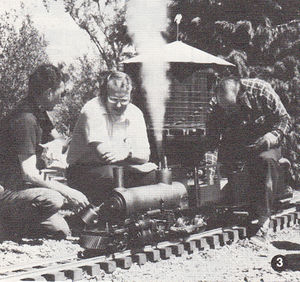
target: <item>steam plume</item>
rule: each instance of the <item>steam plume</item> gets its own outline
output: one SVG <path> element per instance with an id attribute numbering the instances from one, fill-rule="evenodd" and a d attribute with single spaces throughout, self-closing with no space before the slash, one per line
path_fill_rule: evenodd
<path id="1" fill-rule="evenodd" d="M 152 121 L 159 154 L 161 153 L 161 149 L 163 136 L 163 126 L 165 110 L 165 102 L 168 97 L 169 86 L 169 82 L 166 75 L 168 68 L 168 64 L 162 60 L 162 47 L 166 44 L 160 33 L 166 29 L 167 21 L 167 0 L 130 0 L 127 4 L 127 23 L 129 32 L 133 39 L 138 53 L 146 58 L 142 65 L 142 85 L 147 94 L 148 107 Z"/>

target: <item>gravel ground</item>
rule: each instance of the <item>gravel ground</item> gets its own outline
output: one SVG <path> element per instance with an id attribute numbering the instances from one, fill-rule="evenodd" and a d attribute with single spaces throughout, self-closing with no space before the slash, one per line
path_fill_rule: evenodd
<path id="1" fill-rule="evenodd" d="M 191 255 L 185 254 L 181 257 L 171 257 L 170 259 L 156 263 L 149 262 L 142 266 L 138 266 L 135 264 L 128 270 L 117 269 L 113 274 L 104 274 L 99 277 L 90 278 L 93 282 L 101 280 L 110 281 L 220 281 L 300 281 L 300 271 L 285 271 L 278 273 L 272 269 L 270 263 L 273 256 L 278 254 L 297 253 L 296 249 L 287 251 L 282 249 L 275 248 L 272 244 L 280 244 L 277 242 L 293 243 L 293 247 L 298 249 L 298 253 L 300 253 L 300 231 L 299 226 L 275 233 L 269 236 L 270 243 L 263 247 L 252 244 L 248 239 L 242 240 L 234 244 L 230 245 L 214 250 L 208 250 L 197 253 Z M 47 259 L 57 258 L 63 256 L 76 255 L 81 249 L 76 238 L 70 238 L 70 240 L 57 241 L 53 240 L 25 240 L 20 244 L 9 241 L 3 242 L 0 246 L 0 267 L 5 267 L 13 265 L 20 265 Z"/>

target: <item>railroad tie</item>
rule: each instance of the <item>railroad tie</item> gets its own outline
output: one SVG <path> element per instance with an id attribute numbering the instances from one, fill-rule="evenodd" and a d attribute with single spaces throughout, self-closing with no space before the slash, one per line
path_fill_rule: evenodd
<path id="1" fill-rule="evenodd" d="M 296 224 L 299 224 L 300 222 L 299 223 L 300 219 L 300 212 L 298 211 L 297 212 L 295 212 L 297 220 L 296 219 Z M 298 209 L 298 208 L 297 206 L 297 211 Z"/>
<path id="2" fill-rule="evenodd" d="M 296 225 L 298 222 L 298 216 L 297 212 L 293 212 L 292 214 L 294 215 L 294 224 Z"/>
<path id="3" fill-rule="evenodd" d="M 269 228 L 272 232 L 276 232 L 276 225 L 277 227 L 276 219 L 271 219 L 270 221 Z"/>
<path id="4" fill-rule="evenodd" d="M 294 223 L 296 224 L 300 223 L 298 221 L 299 215 L 298 217 L 298 212 L 294 212 L 293 215 L 294 213 L 295 219 Z"/>
<path id="5" fill-rule="evenodd" d="M 149 250 L 145 251 L 145 253 L 147 257 L 148 260 L 152 262 L 156 262 L 160 260 L 160 251 L 157 249 L 153 249 L 155 250 Z"/>
<path id="6" fill-rule="evenodd" d="M 66 279 L 66 277 L 64 273 L 65 272 L 59 271 L 56 272 L 44 274 L 42 276 L 48 281 L 65 281 Z"/>
<path id="7" fill-rule="evenodd" d="M 288 217 L 285 215 L 284 215 L 280 217 L 281 221 L 281 229 L 284 229 L 288 227 Z"/>
<path id="8" fill-rule="evenodd" d="M 176 256 L 181 256 L 184 252 L 184 245 L 182 244 L 179 244 L 172 246 L 172 253 Z"/>
<path id="9" fill-rule="evenodd" d="M 203 238 L 206 238 L 207 242 L 208 243 L 210 248 L 213 249 L 220 247 L 220 243 L 219 236 L 215 234 L 216 235 L 207 236 Z"/>
<path id="10" fill-rule="evenodd" d="M 295 214 L 294 213 L 290 213 L 287 215 L 288 219 L 288 226 L 291 227 L 295 225 Z"/>
<path id="11" fill-rule="evenodd" d="M 81 268 L 71 268 L 73 269 L 69 269 L 64 271 L 65 275 L 67 278 L 72 280 L 73 281 L 79 281 L 83 279 L 83 272 Z"/>
<path id="12" fill-rule="evenodd" d="M 158 247 L 158 251 L 159 249 L 161 259 L 165 260 L 166 259 L 170 258 L 172 254 L 172 248 L 169 246 L 165 247 Z"/>
<path id="13" fill-rule="evenodd" d="M 81 267 L 85 272 L 87 272 L 88 275 L 92 276 L 96 276 L 101 274 L 101 272 L 100 265 L 95 263 L 90 264 L 86 265 L 85 265 Z"/>
<path id="14" fill-rule="evenodd" d="M 224 229 L 224 233 L 225 232 L 228 234 L 229 238 L 230 241 L 233 242 L 237 242 L 239 239 L 239 231 L 235 229 Z"/>
<path id="15" fill-rule="evenodd" d="M 129 269 L 132 265 L 132 258 L 128 256 L 124 257 L 115 259 L 117 266 L 123 269 Z"/>
<path id="16" fill-rule="evenodd" d="M 147 260 L 147 257 L 145 253 L 136 253 L 138 254 L 134 254 L 133 257 L 133 262 L 137 263 L 138 265 L 142 265 L 146 264 Z"/>
<path id="17" fill-rule="evenodd" d="M 196 245 L 199 250 L 204 250 L 209 249 L 209 245 L 206 239 L 206 238 L 203 237 L 195 240 L 196 241 Z"/>
<path id="18" fill-rule="evenodd" d="M 106 261 L 104 262 L 100 262 L 99 264 L 101 269 L 105 271 L 105 272 L 109 274 L 114 272 L 116 269 L 116 262 L 114 261 Z"/>
<path id="19" fill-rule="evenodd" d="M 275 226 L 274 231 L 277 232 L 281 230 L 281 221 L 280 217 L 276 217 L 274 220 L 275 222 Z"/>
<path id="20" fill-rule="evenodd" d="M 36 267 L 40 272 L 35 274 L 31 273 L 26 274 L 25 270 L 33 271 L 33 267 L 21 269 L 25 274 L 21 273 L 22 280 L 19 276 L 19 281 L 63 281 L 67 280 L 78 281 L 82 281 L 83 277 L 84 271 L 90 276 L 98 276 L 104 272 L 111 273 L 115 271 L 117 266 L 123 269 L 129 269 L 133 262 L 143 266 L 147 261 L 156 262 L 162 259 L 169 259 L 172 255 L 181 256 L 185 251 L 189 254 L 211 248 L 214 249 L 245 238 L 247 234 L 246 227 L 235 226 L 222 229 L 220 228 L 197 234 L 193 234 L 183 242 L 179 241 L 170 246 L 170 242 L 165 242 L 156 246 L 147 246 L 142 250 L 128 251 L 120 253 L 114 254 L 112 260 L 103 256 L 96 259 L 92 259 L 85 261 L 79 261 L 79 265 L 76 267 L 70 264 L 64 268 L 60 267 L 55 269 L 49 267 L 49 271 L 43 266 Z M 300 211 L 296 212 L 288 212 L 275 215 L 270 222 L 270 229 L 276 232 L 282 229 L 293 226 L 299 223 L 300 217 Z M 7 273 L 13 275 L 13 270 Z"/>
<path id="21" fill-rule="evenodd" d="M 247 237 L 247 231 L 246 227 L 234 227 L 231 229 L 236 230 L 238 230 L 240 240 L 241 239 L 243 239 Z"/>
<path id="22" fill-rule="evenodd" d="M 220 245 L 222 246 L 226 245 L 230 240 L 229 235 L 229 233 L 224 231 L 223 232 L 219 234 L 215 234 L 219 236 Z"/>
<path id="23" fill-rule="evenodd" d="M 185 250 L 190 254 L 195 252 L 197 250 L 196 241 L 197 240 L 193 240 L 191 241 L 185 242 L 184 245 Z"/>

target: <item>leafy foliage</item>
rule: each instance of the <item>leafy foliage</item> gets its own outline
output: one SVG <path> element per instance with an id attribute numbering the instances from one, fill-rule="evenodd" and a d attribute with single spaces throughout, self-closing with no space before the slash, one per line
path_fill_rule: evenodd
<path id="1" fill-rule="evenodd" d="M 0 112 L 2 117 L 8 113 L 22 97 L 27 94 L 27 90 L 28 74 L 32 72 L 37 65 L 49 61 L 45 51 L 47 44 L 43 37 L 34 27 L 29 15 L 18 16 L 13 12 L 6 12 L 0 16 L 0 54 L 1 58 L 0 61 Z M 20 27 L 16 28 L 16 22 L 20 22 Z"/>
<path id="2" fill-rule="evenodd" d="M 187 43 L 205 50 L 216 55 L 220 55 L 237 65 L 238 71 L 241 76 L 258 76 L 271 82 L 275 88 L 279 91 L 284 100 L 291 102 L 299 101 L 299 97 L 296 97 L 295 86 L 299 80 L 300 58 L 299 48 L 300 44 L 300 2 L 293 0 L 284 1 L 282 0 L 255 0 L 251 1 L 243 0 L 185 0 L 181 1 L 175 0 L 170 2 L 170 7 L 171 11 L 170 16 L 174 17 L 177 12 L 183 14 L 183 19 L 180 37 L 185 39 Z M 170 26 L 168 35 L 169 41 L 175 38 L 175 26 Z"/>
<path id="3" fill-rule="evenodd" d="M 237 66 L 236 73 L 242 77 L 258 77 L 271 83 L 295 121 L 295 127 L 290 137 L 290 157 L 294 171 L 294 179 L 300 183 L 300 148 L 299 144 L 300 138 L 300 59 L 300 1 L 292 0 L 172 0 L 169 5 L 171 10 L 170 17 L 174 18 L 177 13 L 181 13 L 183 17 L 179 37 L 187 43 L 211 53 L 221 56 Z M 172 25 L 165 36 L 171 41 L 175 39 L 176 28 Z M 226 69 L 221 75 L 228 74 L 231 70 Z"/>
<path id="4" fill-rule="evenodd" d="M 127 34 L 127 28 L 125 24 L 125 16 L 126 8 L 124 0 L 110 0 L 106 1 L 92 0 L 63 0 L 65 10 L 71 17 L 77 25 L 87 33 L 97 49 L 99 53 L 99 56 L 105 66 L 102 68 L 111 69 L 119 69 L 121 61 L 128 57 L 128 54 L 126 48 L 131 42 L 130 38 Z M 44 5 L 49 9 L 52 2 L 57 0 L 43 0 Z"/>
<path id="5" fill-rule="evenodd" d="M 60 132 L 70 136 L 79 115 L 81 109 L 86 102 L 94 97 L 98 95 L 99 89 L 99 79 L 98 75 L 100 72 L 100 64 L 95 60 L 90 59 L 86 56 L 82 56 L 84 57 L 78 59 L 75 65 L 70 65 L 66 72 L 71 77 L 69 82 L 71 85 L 70 90 L 64 99 L 62 103 L 56 106 L 54 113 L 55 114 L 54 119 L 56 126 Z"/>

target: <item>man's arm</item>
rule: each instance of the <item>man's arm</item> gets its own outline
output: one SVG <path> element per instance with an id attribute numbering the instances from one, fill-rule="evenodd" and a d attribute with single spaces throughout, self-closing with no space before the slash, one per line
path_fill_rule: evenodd
<path id="1" fill-rule="evenodd" d="M 149 154 L 145 154 L 145 150 L 141 151 L 136 148 L 134 150 L 132 144 L 127 141 L 129 140 L 125 140 L 118 145 L 113 145 L 108 142 L 93 142 L 89 144 L 88 149 L 89 151 L 94 152 L 98 154 L 99 161 L 105 164 L 113 164 L 118 163 L 119 165 L 138 164 L 143 164 L 147 162 L 149 158 Z"/>
<path id="2" fill-rule="evenodd" d="M 62 194 L 74 208 L 81 208 L 87 206 L 89 203 L 85 195 L 84 194 L 61 183 L 53 180 L 44 180 L 44 176 L 40 175 L 39 171 L 36 167 L 36 155 L 26 155 L 22 154 L 18 156 L 22 171 L 24 180 L 28 181 L 33 184 L 37 185 L 37 187 L 43 187 L 51 189 L 56 191 Z"/>
<path id="3" fill-rule="evenodd" d="M 272 128 L 272 132 L 267 133 L 269 137 L 270 147 L 272 147 L 280 144 L 283 136 L 287 136 L 291 129 L 291 119 L 280 99 L 280 98 L 268 83 L 264 90 L 264 95 L 261 96 L 263 105 L 267 115 L 271 114 L 274 118 L 275 122 Z"/>
<path id="4" fill-rule="evenodd" d="M 72 139 L 70 143 L 67 158 L 67 162 L 71 165 L 78 163 L 85 162 L 87 158 L 106 165 L 106 161 L 102 157 L 102 155 L 110 150 L 108 133 L 106 127 L 106 123 L 105 119 L 103 115 L 98 108 L 91 107 L 91 100 L 83 108 L 77 121 L 72 135 Z M 107 145 L 99 151 L 97 148 L 99 144 Z"/>
<path id="5" fill-rule="evenodd" d="M 36 167 L 37 160 L 36 155 L 36 148 L 39 142 L 38 137 L 38 126 L 35 117 L 29 113 L 25 113 L 14 119 L 10 121 L 10 133 L 12 137 L 13 143 L 12 145 L 18 157 L 23 177 L 24 180 L 28 181 L 37 186 L 40 187 L 50 188 L 59 192 L 68 199 L 68 200 L 73 206 L 78 208 L 86 206 L 88 202 L 87 198 L 80 192 L 73 189 L 61 183 L 54 181 L 44 180 L 42 176 L 39 173 L 39 171 Z"/>
<path id="6" fill-rule="evenodd" d="M 96 112 L 92 112 L 89 108 L 84 108 L 79 118 L 77 126 L 80 134 L 84 133 L 84 138 L 87 142 L 87 146 L 85 152 L 88 155 L 93 154 L 97 156 L 99 163 L 107 164 L 111 164 L 123 161 L 129 157 L 130 151 L 130 147 L 125 144 L 120 142 L 119 146 L 115 146 L 110 140 L 108 133 L 107 125 L 105 117 L 101 111 Z"/>
<path id="7" fill-rule="evenodd" d="M 128 137 L 124 141 L 124 145 L 129 148 L 129 156 L 126 160 L 127 164 L 132 165 L 144 164 L 149 161 L 150 153 L 150 148 L 145 120 L 142 111 L 135 106 L 131 107 L 131 111 L 128 130 Z"/>
<path id="8" fill-rule="evenodd" d="M 84 119 L 85 123 L 84 125 L 86 137 L 88 144 L 88 153 L 93 151 L 98 154 L 99 162 L 102 162 L 106 164 L 112 164 L 116 163 L 121 164 L 141 164 L 146 163 L 149 159 L 150 153 L 150 149 L 145 122 L 142 114 L 139 110 L 133 114 L 134 118 L 129 121 L 128 138 L 124 140 L 120 140 L 118 144 L 111 143 L 107 132 L 106 123 L 102 116 L 97 117 L 89 115 Z"/>
<path id="9" fill-rule="evenodd" d="M 102 142 L 98 141 L 99 142 L 96 141 L 89 143 L 86 152 L 90 154 L 96 154 L 98 159 L 99 163 L 107 164 L 111 164 L 123 161 L 129 157 L 130 153 L 130 148 L 127 146 L 121 146 L 123 145 L 117 146 L 118 147 L 112 145 L 109 141 Z"/>

